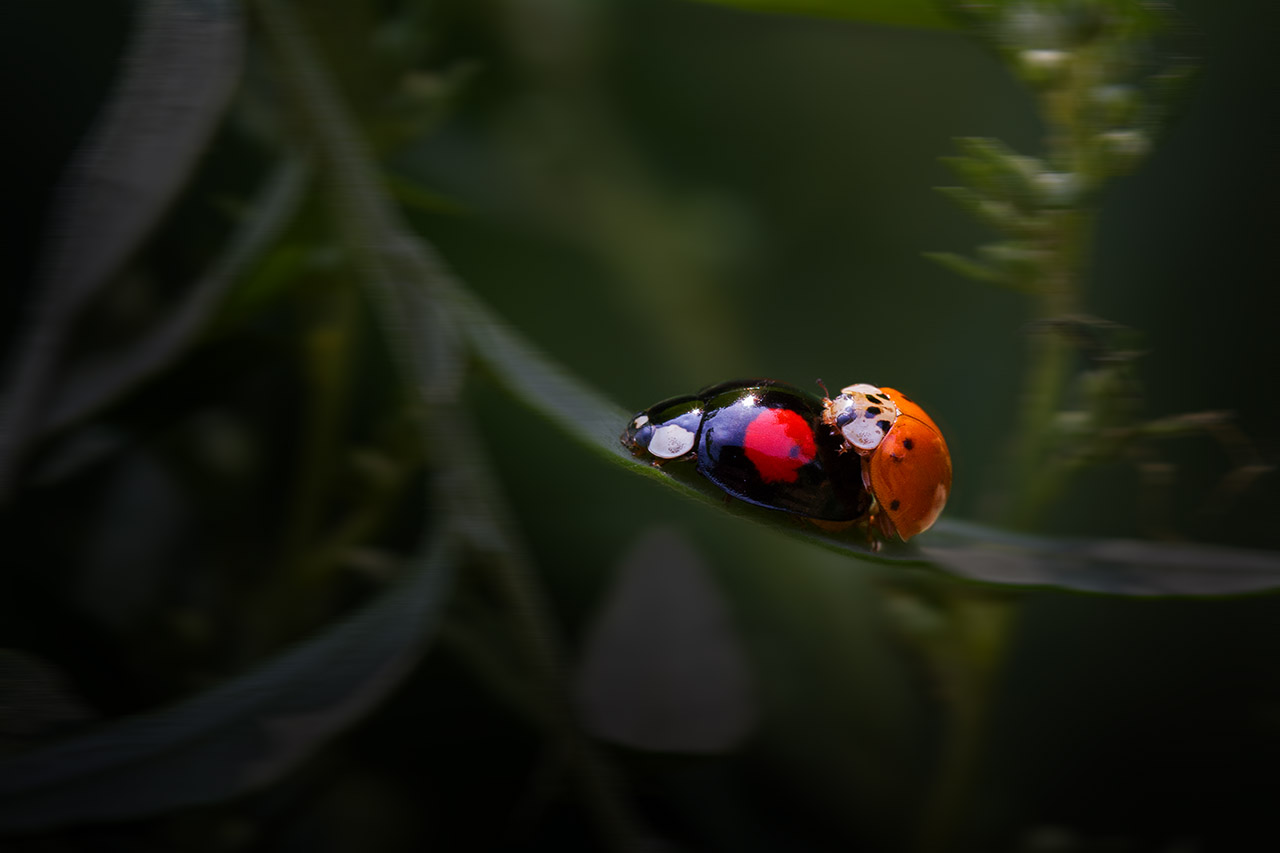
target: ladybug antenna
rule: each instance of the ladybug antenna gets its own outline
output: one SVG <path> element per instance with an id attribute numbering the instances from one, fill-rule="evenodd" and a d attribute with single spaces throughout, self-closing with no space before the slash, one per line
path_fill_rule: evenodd
<path id="1" fill-rule="evenodd" d="M 816 382 L 823 392 L 825 397 L 830 398 L 829 390 L 827 388 L 824 382 L 820 378 L 816 380 Z"/>

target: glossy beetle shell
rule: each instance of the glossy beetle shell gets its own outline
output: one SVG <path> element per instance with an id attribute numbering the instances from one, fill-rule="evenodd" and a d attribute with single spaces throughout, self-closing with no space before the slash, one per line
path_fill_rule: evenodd
<path id="1" fill-rule="evenodd" d="M 754 505 L 795 514 L 822 521 L 847 522 L 865 518 L 872 501 L 863 484 L 860 458 L 843 452 L 843 440 L 838 432 L 823 421 L 823 400 L 789 385 L 769 380 L 752 380 L 721 383 L 704 389 L 697 394 L 671 398 L 633 416 L 621 440 L 632 452 L 660 465 L 693 459 L 697 471 L 730 496 Z"/>

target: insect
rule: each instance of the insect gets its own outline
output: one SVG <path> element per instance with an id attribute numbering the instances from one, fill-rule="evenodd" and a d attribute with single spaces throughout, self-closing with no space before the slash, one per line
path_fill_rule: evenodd
<path id="1" fill-rule="evenodd" d="M 898 391 L 863 384 L 848 386 L 834 399 L 814 395 L 773 379 L 717 383 L 694 394 L 671 398 L 635 415 L 621 436 L 623 445 L 655 465 L 694 460 L 698 472 L 732 497 L 762 507 L 791 513 L 819 522 L 849 523 L 863 520 L 888 537 L 895 534 L 906 540 L 931 526 L 945 503 L 951 484 L 950 457 L 940 431 L 926 413 Z"/>
<path id="2" fill-rule="evenodd" d="M 875 499 L 874 521 L 887 537 L 895 533 L 904 541 L 931 527 L 946 504 L 952 483 L 952 467 L 949 451 L 940 429 L 920 406 L 896 389 L 857 383 L 844 388 L 836 398 L 824 397 L 823 423 L 839 429 L 847 447 L 863 459 L 862 474 L 864 484 Z"/>
<path id="3" fill-rule="evenodd" d="M 845 441 L 838 428 L 824 421 L 824 401 L 792 386 L 771 380 L 749 380 L 714 384 L 695 394 L 669 398 L 634 416 L 621 436 L 622 443 L 637 455 L 658 465 L 694 459 L 697 471 L 729 495 L 750 504 L 791 513 L 819 521 L 850 522 L 865 518 L 873 500 L 864 486 L 858 456 L 843 451 Z"/>

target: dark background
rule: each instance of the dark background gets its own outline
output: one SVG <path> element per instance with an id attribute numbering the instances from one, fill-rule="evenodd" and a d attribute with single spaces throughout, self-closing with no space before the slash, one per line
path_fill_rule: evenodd
<path id="1" fill-rule="evenodd" d="M 307 17 L 344 92 L 384 154 L 390 176 L 436 194 L 404 210 L 460 277 L 502 317 L 605 396 L 630 410 L 734 376 L 894 384 L 925 404 L 946 432 L 957 472 L 947 517 L 983 521 L 1008 448 L 1032 307 L 1023 297 L 962 279 L 921 257 L 924 250 L 966 251 L 989 236 L 932 188 L 956 182 L 942 162 L 956 136 L 996 136 L 1024 153 L 1040 149 L 1034 101 L 991 52 L 960 33 L 744 13 L 694 2 L 316 4 Z M 939 687 L 899 635 L 890 574 L 733 520 L 605 464 L 477 375 L 467 397 L 565 636 L 570 658 L 581 656 L 625 554 L 652 529 L 673 530 L 711 577 L 750 675 L 754 729 L 712 755 L 606 746 L 628 797 L 666 849 L 899 849 L 919 818 L 921 792 L 938 753 Z M 298 494 L 293 448 L 311 410 L 297 343 L 320 310 L 301 289 L 199 338 L 170 369 L 99 416 L 132 439 L 117 457 L 52 489 L 31 488 L 5 513 L 3 645 L 32 654 L 61 673 L 87 714 L 107 717 L 156 707 L 245 668 L 262 645 L 234 640 L 244 626 L 225 608 L 245 576 L 271 571 L 289 496 Z M 1019 626 L 997 685 L 982 773 L 974 783 L 969 822 L 988 849 L 1229 851 L 1269 830 L 1280 745 L 1277 606 L 1272 598 L 1137 601 L 1039 591 L 1018 598 Z M 1276 457 L 1280 406 L 1271 375 L 1280 363 L 1274 249 L 1280 189 L 1275 143 L 1280 107 L 1274 4 L 1181 3 L 1203 74 L 1147 163 L 1108 189 L 1084 298 L 1088 312 L 1142 331 L 1148 354 L 1139 365 L 1150 416 L 1228 408 L 1268 461 Z M 596 836 L 564 784 L 539 779 L 546 745 L 447 648 L 437 648 L 384 705 L 273 788 L 150 821 L 72 828 L 14 841 L 31 849 L 592 849 Z M 106 95 L 130 30 L 130 3 L 10 3 L 0 26 L 11 213 L 0 327 L 11 360 L 53 184 Z M 271 158 L 241 112 L 216 138 L 198 174 L 137 262 L 158 281 L 187 281 L 219 243 L 218 205 L 245 195 Z M 1188 540 L 1275 549 L 1280 489 L 1266 477 L 1223 507 L 1203 506 L 1229 460 L 1199 436 L 1166 445 L 1176 469 L 1166 526 Z M 383 135 L 393 76 L 391 13 L 419 4 L 427 33 L 410 64 L 420 72 L 472 69 L 450 109 L 429 135 Z M 1054 506 L 1040 533 L 1142 537 L 1137 473 L 1117 463 L 1084 474 Z M 221 578 L 215 641 L 194 654 L 161 645 L 177 604 L 146 584 L 198 558 L 200 576 Z M 152 489 L 145 458 L 157 444 L 205 459 L 229 434 L 254 448 L 234 473 Z M 376 340 L 364 340 L 349 406 L 375 411 L 394 396 Z M 382 536 L 391 551 L 413 543 L 415 514 L 406 511 Z M 96 602 L 93 590 L 131 588 L 147 603 L 135 609 Z M 375 432 L 375 416 L 356 410 L 344 429 L 352 446 Z M 298 242 L 322 243 L 323 202 L 314 199 Z M 244 85 L 250 92 L 272 73 L 260 54 L 250 53 Z M 334 611 L 366 594 L 337 582 Z M 182 606 L 198 611 L 208 603 L 188 588 Z"/>

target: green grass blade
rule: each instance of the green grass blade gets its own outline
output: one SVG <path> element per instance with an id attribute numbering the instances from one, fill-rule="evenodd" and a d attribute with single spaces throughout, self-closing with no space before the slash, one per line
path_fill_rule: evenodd
<path id="1" fill-rule="evenodd" d="M 82 418 L 148 377 L 162 370 L 192 337 L 198 333 L 217 308 L 222 298 L 239 276 L 266 251 L 295 213 L 302 198 L 310 171 L 304 160 L 292 158 L 280 164 L 249 203 L 245 218 L 236 229 L 226 247 L 207 272 L 190 286 L 177 305 L 145 336 L 111 358 L 96 357 L 73 366 L 59 385 L 43 430 L 58 430 Z"/>
<path id="2" fill-rule="evenodd" d="M 142 818 L 181 807 L 222 800 L 274 781 L 306 757 L 311 751 L 374 707 L 412 668 L 437 622 L 453 578 L 454 554 L 446 536 L 431 539 L 410 570 L 390 588 L 347 619 L 246 674 L 187 701 L 153 713 L 117 719 L 79 737 L 70 737 L 0 761 L 0 831 L 29 831 L 80 822 Z"/>
<path id="3" fill-rule="evenodd" d="M 447 295 L 473 354 L 512 395 L 557 423 L 561 427 L 593 449 L 622 461 L 642 467 L 621 444 L 620 436 L 630 413 L 604 399 L 524 339 L 506 323 L 494 315 L 476 299 L 459 287 L 448 289 Z"/>
<path id="4" fill-rule="evenodd" d="M 21 453 L 44 418 L 58 375 L 63 349 L 79 311 L 112 277 L 153 228 L 186 181 L 212 135 L 238 81 L 243 38 L 239 5 L 231 0 L 152 0 L 139 6 L 133 39 L 117 87 L 80 151 L 69 166 L 54 209 L 11 385 L 4 389 L 0 415 L 0 500 L 7 496 Z"/>
<path id="5" fill-rule="evenodd" d="M 1280 553 L 1188 542 L 1160 542 L 1119 539 L 1062 539 L 1015 533 L 961 521 L 944 519 L 921 540 L 920 554 L 940 569 L 971 580 L 1011 587 L 1051 588 L 1086 593 L 1141 597 L 1214 597 L 1266 592 L 1280 589 Z"/>

